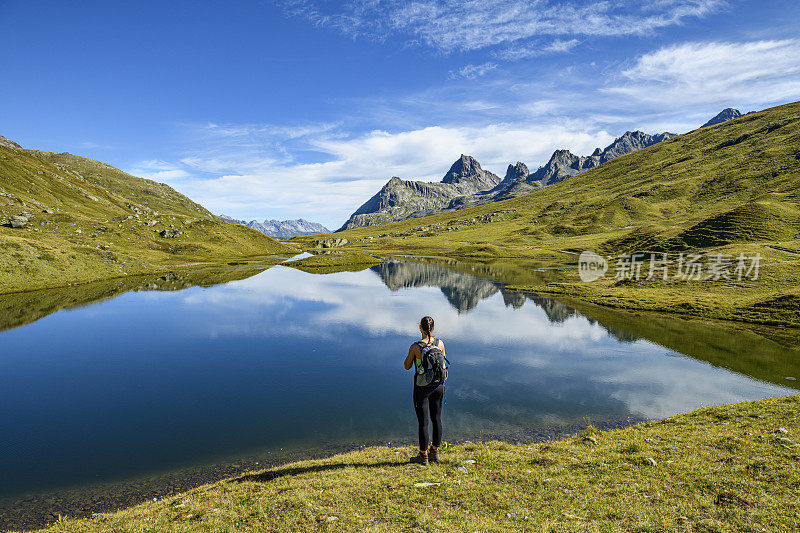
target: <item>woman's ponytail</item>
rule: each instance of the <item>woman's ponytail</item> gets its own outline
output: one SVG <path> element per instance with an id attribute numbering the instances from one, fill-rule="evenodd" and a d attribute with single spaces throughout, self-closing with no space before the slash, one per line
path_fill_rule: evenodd
<path id="1" fill-rule="evenodd" d="M 420 325 L 423 331 L 430 339 L 431 333 L 434 328 L 434 321 L 432 317 L 428 316 L 424 316 L 420 321 Z"/>

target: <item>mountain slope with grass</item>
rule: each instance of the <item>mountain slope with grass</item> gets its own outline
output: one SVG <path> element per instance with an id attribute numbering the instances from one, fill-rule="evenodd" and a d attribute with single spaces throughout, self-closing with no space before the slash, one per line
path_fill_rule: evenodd
<path id="1" fill-rule="evenodd" d="M 564 267 L 559 279 L 538 283 L 524 275 L 509 281 L 519 288 L 567 294 L 606 304 L 769 323 L 800 325 L 800 109 L 797 102 L 754 113 L 684 134 L 611 160 L 602 165 L 525 196 L 456 211 L 374 227 L 354 229 L 336 235 L 348 239 L 348 248 L 391 254 L 436 255 L 492 261 L 502 258 L 529 258 Z M 761 254 L 761 276 L 756 280 L 721 279 L 690 282 L 675 279 L 632 282 L 614 279 L 614 257 L 619 253 L 654 252 L 676 254 L 689 251 L 704 254 Z M 577 254 L 588 249 L 611 258 L 609 274 L 593 284 L 580 283 L 576 272 Z"/>
<path id="2" fill-rule="evenodd" d="M 179 265 L 216 263 L 275 254 L 291 254 L 296 250 L 248 228 L 221 222 L 206 209 L 164 184 L 136 177 L 100 162 L 66 153 L 55 153 L 24 149 L 4 137 L 0 143 L 0 284 L 0 293 L 57 286 L 135 274 L 160 272 Z"/>

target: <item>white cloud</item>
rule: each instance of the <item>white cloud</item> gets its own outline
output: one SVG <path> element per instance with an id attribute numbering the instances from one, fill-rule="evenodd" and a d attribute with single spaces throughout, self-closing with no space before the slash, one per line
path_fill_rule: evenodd
<path id="1" fill-rule="evenodd" d="M 637 101 L 665 106 L 674 105 L 685 109 L 689 106 L 700 104 L 765 106 L 772 103 L 798 99 L 800 93 L 800 39 L 741 42 L 692 42 L 669 46 L 641 56 L 629 67 L 623 70 L 616 85 L 605 89 L 607 92 L 633 98 Z"/>
<path id="2" fill-rule="evenodd" d="M 355 209 L 370 197 L 393 175 L 408 179 L 439 180 L 460 153 L 472 154 L 486 168 L 502 175 L 507 165 L 520 160 L 532 166 L 544 163 L 555 148 L 567 148 L 579 153 L 589 153 L 596 147 L 608 144 L 614 137 L 607 132 L 594 130 L 579 122 L 555 121 L 551 123 L 508 124 L 501 123 L 484 126 L 436 126 L 393 133 L 377 130 L 355 137 L 343 138 L 329 133 L 307 136 L 298 147 L 318 152 L 324 160 L 317 163 L 297 163 L 290 157 L 283 162 L 265 155 L 261 147 L 232 147 L 228 142 L 229 132 L 237 130 L 235 126 L 222 127 L 220 137 L 205 136 L 202 148 L 192 148 L 192 154 L 176 163 L 145 161 L 130 169 L 131 173 L 167 182 L 214 212 L 241 218 L 287 217 L 314 220 L 334 228 L 342 224 Z M 264 143 L 279 144 L 277 138 Z M 203 135 L 209 134 L 203 126 Z"/>
<path id="3" fill-rule="evenodd" d="M 392 36 L 399 36 L 441 52 L 468 51 L 515 42 L 539 36 L 612 36 L 649 34 L 658 29 L 679 24 L 686 18 L 707 16 L 726 4 L 721 0 L 679 0 L 610 2 L 606 1 L 574 2 L 546 0 L 419 0 L 412 2 L 394 2 L 386 0 L 359 0 L 347 3 L 332 11 L 327 3 L 308 0 L 296 0 L 284 3 L 289 14 L 306 18 L 316 25 L 334 27 L 344 34 L 356 38 L 362 36 L 382 41 Z"/>
<path id="4" fill-rule="evenodd" d="M 174 181 L 190 177 L 189 173 L 176 164 L 161 160 L 147 160 L 139 162 L 136 166 L 126 171 L 132 175 L 161 182 Z"/>
<path id="5" fill-rule="evenodd" d="M 474 79 L 483 76 L 488 72 L 497 68 L 497 64 L 493 62 L 488 62 L 477 65 L 470 64 L 453 71 L 449 71 L 449 79 Z"/>

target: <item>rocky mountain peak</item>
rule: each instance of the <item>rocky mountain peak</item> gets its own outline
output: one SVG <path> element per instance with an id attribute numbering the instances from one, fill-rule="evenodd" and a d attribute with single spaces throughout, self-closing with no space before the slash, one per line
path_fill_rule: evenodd
<path id="1" fill-rule="evenodd" d="M 528 168 L 525 164 L 521 162 L 517 162 L 516 164 L 508 166 L 504 181 L 509 180 L 517 181 L 526 179 L 530 173 Z"/>
<path id="2" fill-rule="evenodd" d="M 566 149 L 559 149 L 554 151 L 551 157 L 546 166 L 551 166 L 555 164 L 560 164 L 566 166 L 570 165 L 578 158 L 572 152 Z"/>
<path id="3" fill-rule="evenodd" d="M 473 157 L 462 154 L 452 165 L 449 170 L 445 175 L 442 180 L 443 183 L 458 183 L 463 181 L 466 179 L 474 179 L 474 177 L 479 176 L 484 172 L 481 167 L 478 161 L 473 158 Z"/>
<path id="4" fill-rule="evenodd" d="M 743 115 L 739 110 L 732 108 L 726 108 L 719 113 L 701 126 L 701 128 L 718 124 L 743 116 Z"/>

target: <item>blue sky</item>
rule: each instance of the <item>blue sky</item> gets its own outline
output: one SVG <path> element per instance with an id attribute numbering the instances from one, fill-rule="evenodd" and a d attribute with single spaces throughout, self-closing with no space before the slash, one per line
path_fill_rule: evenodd
<path id="1" fill-rule="evenodd" d="M 511 0 L 390 2 L 375 0 L 349 2 L 293 1 L 56 2 L 0 0 L 0 46 L 4 53 L 0 92 L 0 133 L 29 148 L 76 153 L 104 161 L 141 176 L 166 182 L 218 213 L 244 218 L 307 218 L 336 228 L 390 177 L 438 180 L 461 153 L 473 155 L 488 169 L 502 176 L 507 165 L 519 160 L 534 168 L 544 163 L 556 147 L 584 154 L 629 130 L 686 132 L 729 105 L 745 112 L 800 99 L 800 3 L 795 0 L 758 1 L 710 0 L 597 1 Z"/>

